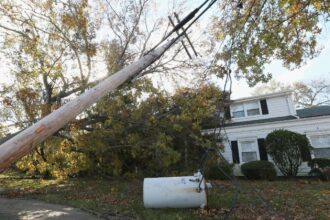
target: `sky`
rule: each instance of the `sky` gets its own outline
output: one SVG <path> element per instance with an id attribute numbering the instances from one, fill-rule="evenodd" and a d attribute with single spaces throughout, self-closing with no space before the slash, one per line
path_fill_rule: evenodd
<path id="1" fill-rule="evenodd" d="M 285 83 L 291 83 L 299 81 L 308 81 L 318 79 L 330 79 L 330 64 L 329 66 L 330 58 L 330 23 L 326 26 L 322 26 L 323 31 L 318 40 L 318 47 L 322 49 L 319 55 L 311 60 L 307 60 L 301 67 L 293 70 L 289 70 L 282 66 L 281 61 L 275 60 L 265 67 L 265 72 L 269 72 L 273 73 L 272 79 Z M 244 79 L 238 80 L 234 79 L 232 86 L 232 97 L 233 99 L 250 96 L 255 89 L 255 87 L 250 88 Z M 191 0 L 183 4 L 187 12 L 192 10 L 203 2 L 203 0 Z M 216 7 L 213 7 L 204 17 L 200 25 L 206 27 L 210 24 L 210 16 L 216 13 Z M 173 0 L 163 0 L 160 6 L 167 9 Z M 261 82 L 257 86 L 263 85 Z"/>
<path id="2" fill-rule="evenodd" d="M 319 47 L 323 48 L 318 56 L 313 59 L 305 61 L 307 62 L 299 68 L 294 70 L 289 70 L 282 66 L 281 61 L 273 61 L 270 65 L 266 66 L 266 71 L 270 71 L 275 74 L 273 74 L 273 79 L 285 83 L 292 83 L 298 81 L 306 81 L 321 79 L 330 79 L 330 25 L 324 29 L 322 34 L 319 38 Z M 247 84 L 244 79 L 239 81 L 235 80 L 233 82 L 233 91 L 232 98 L 237 98 L 249 96 L 255 88 L 250 88 Z M 263 85 L 259 83 L 256 86 Z"/>
<path id="3" fill-rule="evenodd" d="M 330 79 L 330 70 L 329 66 L 330 58 L 330 23 L 325 27 L 323 27 L 323 32 L 319 38 L 318 42 L 320 48 L 323 48 L 319 56 L 311 60 L 307 60 L 307 62 L 299 68 L 294 70 L 289 70 L 283 67 L 280 61 L 274 61 L 270 64 L 266 66 L 266 72 L 270 72 L 274 73 L 273 78 L 274 80 L 279 81 L 286 83 L 291 83 L 297 81 L 307 81 L 315 79 L 326 78 Z M 233 83 L 232 94 L 232 98 L 237 98 L 249 96 L 255 88 L 250 88 L 247 84 L 244 79 L 238 80 L 234 80 Z M 154 13 L 166 13 L 171 10 L 172 7 L 176 8 L 180 5 L 174 4 L 173 6 L 173 0 L 165 0 L 157 2 L 158 10 Z M 1 81 L 5 81 L 8 77 L 9 68 L 5 68 L 10 65 L 5 58 L 0 56 L 0 72 L 1 70 L 0 77 Z M 201 4 L 205 0 L 188 0 L 185 4 L 179 6 L 185 8 L 182 14 L 186 14 Z M 201 28 L 208 27 L 211 21 L 210 16 L 216 12 L 216 7 L 213 7 L 203 18 L 199 25 Z"/>

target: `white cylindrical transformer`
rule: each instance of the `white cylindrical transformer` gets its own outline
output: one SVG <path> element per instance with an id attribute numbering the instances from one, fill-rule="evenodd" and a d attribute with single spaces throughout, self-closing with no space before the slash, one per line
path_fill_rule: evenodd
<path id="1" fill-rule="evenodd" d="M 197 207 L 204 208 L 207 204 L 207 189 L 205 181 L 201 173 L 199 172 L 191 176 L 171 177 L 149 178 L 144 179 L 143 189 L 143 193 L 144 207 L 147 208 L 193 208 Z"/>

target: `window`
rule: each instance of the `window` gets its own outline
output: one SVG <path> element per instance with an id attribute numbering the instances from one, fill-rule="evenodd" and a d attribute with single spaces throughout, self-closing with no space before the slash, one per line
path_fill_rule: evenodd
<path id="1" fill-rule="evenodd" d="M 313 150 L 313 151 L 315 158 L 330 158 L 330 134 L 326 135 L 317 135 L 310 137 L 311 143 L 314 149 Z"/>
<path id="2" fill-rule="evenodd" d="M 232 107 L 233 111 L 232 109 L 233 118 L 236 118 L 245 117 L 244 108 L 243 104 L 239 105 L 233 105 Z"/>
<path id="3" fill-rule="evenodd" d="M 259 104 L 258 102 L 250 102 L 245 104 L 247 115 L 248 116 L 260 115 Z"/>
<path id="4" fill-rule="evenodd" d="M 235 118 L 239 118 L 247 116 L 251 116 L 260 115 L 260 109 L 258 100 L 253 102 L 249 102 L 240 104 L 233 105 L 232 108 L 232 117 Z"/>
<path id="5" fill-rule="evenodd" d="M 243 163 L 247 162 L 254 161 L 258 160 L 257 153 L 257 146 L 256 141 L 242 141 L 241 143 L 240 141 L 241 149 L 242 161 Z"/>

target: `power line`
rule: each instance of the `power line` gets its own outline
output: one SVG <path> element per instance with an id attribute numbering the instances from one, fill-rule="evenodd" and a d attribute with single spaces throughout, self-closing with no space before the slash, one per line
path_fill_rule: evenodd
<path id="1" fill-rule="evenodd" d="M 162 43 L 166 40 L 174 33 L 175 33 L 181 29 L 186 24 L 195 17 L 199 10 L 205 6 L 205 4 L 210 0 L 205 0 L 200 6 L 192 11 L 185 17 L 176 25 L 174 27 L 167 35 L 162 38 L 163 39 L 145 54 L 147 54 L 152 51 L 156 48 Z M 210 5 L 212 6 L 217 0 L 212 0 L 212 1 L 209 6 L 186 28 L 187 29 L 177 36 L 179 37 L 183 35 L 187 33 L 186 32 L 191 26 L 194 23 L 210 8 Z M 212 5 L 211 4 L 212 2 Z"/>

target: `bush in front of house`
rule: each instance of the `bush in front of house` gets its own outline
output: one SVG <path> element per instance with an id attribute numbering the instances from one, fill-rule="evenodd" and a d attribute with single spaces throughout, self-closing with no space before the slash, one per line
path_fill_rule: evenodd
<path id="1" fill-rule="evenodd" d="M 268 161 L 251 161 L 241 165 L 241 170 L 244 175 L 245 176 L 249 179 L 258 180 L 275 180 L 277 176 L 276 170 L 274 164 Z"/>
<path id="2" fill-rule="evenodd" d="M 330 180 L 330 159 L 324 158 L 315 158 L 310 161 L 309 161 L 308 165 L 311 167 L 311 171 L 309 172 L 309 176 L 312 176 L 317 177 L 323 180 Z"/>
<path id="3" fill-rule="evenodd" d="M 284 176 L 293 177 L 297 176 L 299 167 L 305 159 L 305 161 L 310 160 L 310 152 L 312 148 L 308 139 L 305 135 L 300 134 L 287 130 L 281 129 L 279 130 L 275 130 L 267 135 L 265 140 L 267 153 L 271 156 L 276 166 L 277 166 Z"/>
<path id="4" fill-rule="evenodd" d="M 228 180 L 232 178 L 233 174 L 233 169 L 232 165 L 227 164 L 223 162 L 222 162 L 218 164 L 215 164 L 207 168 L 205 172 L 205 177 L 206 179 L 217 180 Z"/>
<path id="5" fill-rule="evenodd" d="M 316 158 L 312 159 L 312 160 L 308 162 L 308 165 L 312 168 L 323 168 L 330 167 L 330 159 L 326 158 Z"/>

